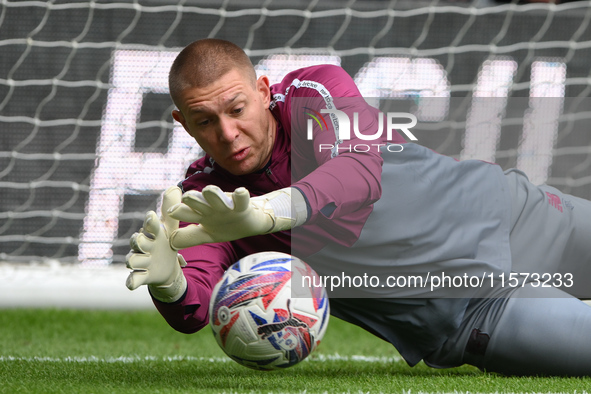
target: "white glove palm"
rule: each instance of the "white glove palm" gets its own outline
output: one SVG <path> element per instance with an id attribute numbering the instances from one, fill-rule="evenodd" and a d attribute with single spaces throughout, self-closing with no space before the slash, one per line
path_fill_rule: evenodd
<path id="1" fill-rule="evenodd" d="M 291 217 L 291 192 L 290 188 L 278 190 L 258 197 L 251 198 L 248 190 L 242 187 L 237 189 L 232 193 L 225 193 L 217 186 L 210 185 L 203 188 L 202 192 L 194 191 L 188 191 L 183 196 L 183 204 L 179 204 L 171 208 L 169 212 L 170 217 L 189 223 L 199 223 L 199 225 L 191 225 L 174 231 L 171 236 L 171 246 L 179 249 L 200 244 L 230 241 L 247 237 L 291 229 L 297 220 Z"/>
<path id="2" fill-rule="evenodd" d="M 181 269 L 186 263 L 183 257 L 172 248 L 169 241 L 169 235 L 178 228 L 179 222 L 168 215 L 168 210 L 173 206 L 181 202 L 182 191 L 176 186 L 166 190 L 163 196 L 162 209 L 162 219 L 158 218 L 154 211 L 149 211 L 146 216 L 143 227 L 131 237 L 130 242 L 131 250 L 126 257 L 127 267 L 132 270 L 126 281 L 126 285 L 131 291 L 144 284 L 148 284 L 153 297 L 165 302 L 173 302 L 179 299 L 186 289 L 186 281 Z"/>

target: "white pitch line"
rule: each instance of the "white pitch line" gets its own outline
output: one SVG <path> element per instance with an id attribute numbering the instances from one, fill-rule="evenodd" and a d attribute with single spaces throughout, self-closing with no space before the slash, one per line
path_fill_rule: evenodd
<path id="1" fill-rule="evenodd" d="M 161 357 L 151 356 L 135 356 L 113 357 L 81 356 L 57 357 L 51 357 L 37 356 L 29 357 L 7 356 L 0 356 L 0 362 L 8 362 L 19 361 L 30 362 L 71 363 L 132 363 L 148 361 L 155 361 L 176 362 L 181 361 L 218 362 L 228 362 L 232 359 L 225 357 L 208 357 L 174 356 Z M 306 362 L 348 361 L 372 363 L 394 363 L 403 361 L 402 357 L 398 356 L 386 357 L 379 357 L 358 355 L 346 356 L 337 354 L 327 355 L 320 354 L 304 360 Z"/>
<path id="2" fill-rule="evenodd" d="M 400 356 L 396 356 L 384 357 L 356 355 L 349 356 L 345 356 L 337 354 L 329 355 L 320 354 L 312 356 L 312 358 L 303 360 L 313 362 L 318 361 L 322 362 L 329 361 L 355 361 L 373 363 L 391 363 L 400 362 L 404 359 Z"/>
<path id="3" fill-rule="evenodd" d="M 185 361 L 198 361 L 221 362 L 232 361 L 228 358 L 220 357 L 213 357 L 209 358 L 205 357 L 177 356 L 166 357 L 146 356 L 133 356 L 111 357 L 83 356 L 53 357 L 34 356 L 30 357 L 0 356 L 0 362 L 20 361 L 31 362 L 53 362 L 57 363 L 61 362 L 68 363 L 131 363 L 147 361 L 164 361 L 168 362 Z"/>

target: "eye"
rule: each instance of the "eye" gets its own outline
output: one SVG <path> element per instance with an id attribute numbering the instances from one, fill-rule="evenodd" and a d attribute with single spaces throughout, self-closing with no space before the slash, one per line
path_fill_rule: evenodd
<path id="1" fill-rule="evenodd" d="M 210 120 L 209 119 L 205 119 L 196 122 L 197 127 L 204 127 L 210 124 Z"/>
<path id="2" fill-rule="evenodd" d="M 238 108 L 234 108 L 232 111 L 233 114 L 237 115 L 241 114 L 244 110 L 244 107 L 236 107 Z"/>

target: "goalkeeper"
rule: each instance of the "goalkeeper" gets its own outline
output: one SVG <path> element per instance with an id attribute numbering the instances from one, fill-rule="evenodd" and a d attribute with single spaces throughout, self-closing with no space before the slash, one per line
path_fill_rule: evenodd
<path id="1" fill-rule="evenodd" d="M 350 76 L 339 67 L 322 65 L 292 71 L 278 84 L 270 86 L 267 76 L 257 79 L 251 61 L 239 47 L 226 41 L 209 38 L 191 43 L 175 59 L 169 77 L 170 94 L 177 108 L 172 115 L 207 153 L 191 165 L 184 181 L 164 192 L 161 216 L 149 211 L 142 229 L 130 239 L 128 289 L 147 285 L 157 309 L 172 327 L 184 333 L 194 333 L 208 324 L 208 306 L 213 287 L 232 263 L 247 255 L 262 251 L 276 251 L 294 254 L 308 262 L 321 276 L 355 275 L 487 278 L 487 286 L 409 287 L 374 286 L 331 293 L 331 313 L 392 343 L 411 367 L 422 360 L 436 368 L 453 367 L 468 363 L 484 370 L 512 374 L 591 375 L 591 308 L 575 297 L 587 297 L 591 289 L 591 203 L 546 186 L 534 186 L 517 169 L 503 173 L 497 165 L 472 160 L 459 162 L 404 140 L 398 133 L 384 130 L 392 124 L 364 101 Z M 341 113 L 348 114 L 354 132 L 347 136 Z M 540 280 L 550 274 L 554 288 Z M 509 278 L 519 281 L 518 286 L 506 283 Z"/>

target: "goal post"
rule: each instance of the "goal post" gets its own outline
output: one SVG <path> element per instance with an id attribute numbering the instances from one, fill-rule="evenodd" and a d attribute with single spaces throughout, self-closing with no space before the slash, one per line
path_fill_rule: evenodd
<path id="1" fill-rule="evenodd" d="M 59 0 L 46 2 L 0 0 L 0 238 L 1 281 L 13 283 L 18 267 L 70 265 L 80 268 L 123 267 L 129 237 L 141 226 L 146 210 L 156 209 L 161 191 L 182 179 L 185 167 L 203 152 L 170 116 L 173 107 L 167 92 L 167 71 L 176 53 L 193 40 L 209 37 L 228 39 L 243 47 L 252 60 L 259 75 L 267 74 L 274 83 L 293 68 L 322 63 L 339 64 L 354 78 L 363 96 L 379 101 L 400 100 L 410 103 L 424 129 L 418 129 L 419 143 L 459 159 L 481 159 L 525 170 L 536 183 L 546 182 L 580 197 L 591 198 L 591 143 L 590 122 L 591 68 L 591 0 L 560 4 L 477 1 L 316 0 L 178 1 L 157 0 L 68 2 Z"/>

